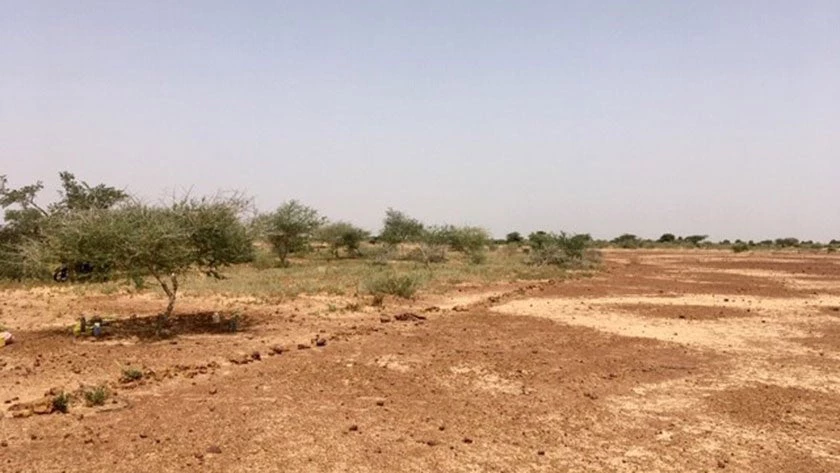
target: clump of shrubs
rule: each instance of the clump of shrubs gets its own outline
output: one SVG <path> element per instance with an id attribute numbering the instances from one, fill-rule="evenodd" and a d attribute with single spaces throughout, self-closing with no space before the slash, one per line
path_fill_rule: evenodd
<path id="1" fill-rule="evenodd" d="M 373 276 L 367 279 L 363 284 L 364 291 L 374 296 L 374 301 L 375 305 L 380 305 L 386 295 L 391 295 L 407 299 L 413 297 L 422 284 L 422 280 L 418 275 L 409 273 L 403 274 L 398 274 L 391 272 L 385 272 Z"/>
<path id="2" fill-rule="evenodd" d="M 736 242 L 736 243 L 732 245 L 732 251 L 736 253 L 740 253 L 745 252 L 750 250 L 750 246 L 746 243 L 742 242 Z"/>
<path id="3" fill-rule="evenodd" d="M 530 234 L 528 239 L 531 250 L 528 255 L 527 263 L 540 266 L 547 265 L 553 265 L 565 268 L 581 268 L 593 265 L 600 261 L 600 254 L 595 250 L 590 248 L 592 240 L 589 234 L 583 234 L 551 233 L 541 231 Z"/>

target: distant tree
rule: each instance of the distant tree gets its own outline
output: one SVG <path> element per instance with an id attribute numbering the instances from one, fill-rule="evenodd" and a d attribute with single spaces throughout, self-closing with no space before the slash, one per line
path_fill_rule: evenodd
<path id="1" fill-rule="evenodd" d="M 506 243 L 521 243 L 524 241 L 524 237 L 518 232 L 514 231 L 507 234 L 505 240 Z"/>
<path id="2" fill-rule="evenodd" d="M 326 221 L 315 209 L 302 204 L 295 199 L 282 204 L 278 209 L 269 214 L 259 217 L 257 221 L 260 230 L 276 252 L 283 266 L 288 266 L 288 254 L 308 249 L 309 242 L 315 231 Z"/>
<path id="3" fill-rule="evenodd" d="M 794 247 L 799 246 L 800 242 L 797 238 L 788 237 L 786 238 L 779 238 L 774 241 L 775 245 L 781 247 Z"/>
<path id="4" fill-rule="evenodd" d="M 402 212 L 389 208 L 386 213 L 379 239 L 388 244 L 394 245 L 405 242 L 420 241 L 424 236 L 425 227 L 423 223 L 416 219 L 410 217 Z"/>
<path id="5" fill-rule="evenodd" d="M 592 237 L 587 234 L 550 233 L 542 231 L 530 233 L 528 239 L 531 249 L 528 262 L 535 265 L 554 265 L 564 267 L 573 267 L 585 264 L 587 260 L 587 251 L 592 243 Z"/>
<path id="6" fill-rule="evenodd" d="M 317 232 L 317 238 L 329 244 L 334 256 L 338 257 L 340 248 L 344 248 L 349 256 L 357 256 L 361 243 L 370 237 L 369 232 L 353 225 L 351 223 L 339 221 L 322 226 Z"/>
<path id="7" fill-rule="evenodd" d="M 684 238 L 685 241 L 687 241 L 696 246 L 708 238 L 708 236 L 706 235 L 689 235 Z"/>
<path id="8" fill-rule="evenodd" d="M 637 248 L 641 245 L 641 241 L 637 236 L 633 234 L 625 233 L 613 239 L 611 243 L 622 248 Z"/>
<path id="9" fill-rule="evenodd" d="M 676 238 L 674 234 L 670 233 L 666 233 L 662 235 L 661 235 L 659 239 L 657 241 L 660 243 L 668 243 L 675 242 Z"/>

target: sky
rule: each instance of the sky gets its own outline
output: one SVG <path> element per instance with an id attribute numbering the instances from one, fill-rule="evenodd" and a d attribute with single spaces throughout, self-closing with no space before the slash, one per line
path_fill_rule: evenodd
<path id="1" fill-rule="evenodd" d="M 269 211 L 288 199 L 299 199 L 333 220 L 348 220 L 376 232 L 389 206 L 430 223 L 482 225 L 496 235 L 537 230 L 583 232 L 605 239 L 627 232 L 654 239 L 663 233 L 710 235 L 713 239 L 762 239 L 788 236 L 825 241 L 840 237 L 840 11 L 839 1 L 463 1 L 161 1 L 123 2 L 0 0 L 0 170 L 14 186 L 45 181 L 45 201 L 56 196 L 59 171 L 68 170 L 89 183 L 106 182 L 149 200 L 189 190 L 193 194 L 239 189 L 251 195 L 260 209 Z"/>

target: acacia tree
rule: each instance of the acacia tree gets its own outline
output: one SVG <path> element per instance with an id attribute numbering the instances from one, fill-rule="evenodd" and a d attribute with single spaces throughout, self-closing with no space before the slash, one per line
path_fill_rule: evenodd
<path id="1" fill-rule="evenodd" d="M 316 210 L 303 204 L 296 200 L 292 200 L 284 203 L 273 212 L 258 218 L 257 223 L 261 232 L 272 246 L 280 259 L 281 265 L 288 266 L 287 256 L 291 253 L 301 251 L 306 249 L 313 234 L 325 222 L 325 218 L 321 216 Z"/>
<path id="2" fill-rule="evenodd" d="M 241 202 L 237 200 L 200 200 L 184 200 L 171 206 L 152 206 L 135 202 L 112 209 L 94 209 L 64 213 L 51 220 L 49 230 L 43 240 L 35 243 L 35 250 L 27 253 L 51 261 L 89 261 L 93 264 L 108 264 L 113 272 L 124 275 L 141 286 L 146 277 L 152 277 L 160 285 L 169 301 L 162 316 L 165 321 L 173 312 L 180 286 L 180 277 L 192 267 L 200 267 L 212 264 L 213 269 L 238 262 L 250 254 L 252 241 L 239 216 Z"/>
<path id="3" fill-rule="evenodd" d="M 350 257 L 358 255 L 361 242 L 367 239 L 370 235 L 368 231 L 355 226 L 351 223 L 339 221 L 327 224 L 318 229 L 317 234 L 318 239 L 329 244 L 334 255 L 337 259 L 340 248 L 344 248 Z"/>
<path id="4" fill-rule="evenodd" d="M 102 184 L 94 186 L 78 181 L 73 174 L 65 171 L 59 174 L 61 181 L 60 199 L 44 208 L 35 201 L 43 186 L 41 181 L 15 189 L 9 188 L 6 176 L 0 176 L 0 208 L 4 208 L 4 222 L 0 227 L 0 276 L 19 278 L 28 275 L 26 269 L 27 259 L 22 253 L 24 247 L 32 241 L 41 239 L 50 219 L 57 215 L 76 211 L 94 209 L 107 209 L 118 203 L 126 200 L 128 196 L 124 191 Z M 74 263 L 79 261 L 62 261 L 62 263 Z"/>
<path id="5" fill-rule="evenodd" d="M 416 219 L 410 217 L 404 213 L 391 208 L 386 210 L 386 216 L 383 223 L 383 229 L 380 234 L 380 239 L 386 243 L 391 245 L 395 245 L 400 243 L 420 241 L 423 237 L 425 232 L 425 227 L 423 223 Z"/>

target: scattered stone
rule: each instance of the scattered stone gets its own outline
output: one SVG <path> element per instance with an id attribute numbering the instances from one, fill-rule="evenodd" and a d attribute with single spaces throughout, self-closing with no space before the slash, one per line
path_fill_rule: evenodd
<path id="1" fill-rule="evenodd" d="M 221 448 L 217 445 L 211 445 L 206 449 L 206 453 L 211 454 L 221 454 L 222 452 Z"/>
<path id="2" fill-rule="evenodd" d="M 318 347 L 322 347 L 326 345 L 327 343 L 327 339 L 319 336 L 317 336 L 314 340 L 315 345 Z"/>
<path id="3" fill-rule="evenodd" d="M 255 351 L 251 353 L 251 359 L 255 361 L 260 361 L 261 359 L 261 355 L 259 351 Z"/>
<path id="4" fill-rule="evenodd" d="M 464 439 L 463 437 L 463 443 L 468 444 L 472 444 L 473 442 L 473 440 L 469 438 L 465 437 Z"/>
<path id="5" fill-rule="evenodd" d="M 543 450 L 539 450 L 537 453 L 538 456 L 543 456 L 545 455 L 545 451 Z"/>
<path id="6" fill-rule="evenodd" d="M 297 349 L 300 350 L 310 349 L 311 348 L 310 345 L 301 343 L 297 344 Z"/>
<path id="7" fill-rule="evenodd" d="M 8 447 L 8 445 L 7 441 L 3 440 L 4 441 L 0 441 L 0 447 Z"/>
<path id="8" fill-rule="evenodd" d="M 452 309 L 453 311 L 458 312 L 463 312 L 469 310 L 467 307 L 461 306 L 454 306 Z"/>
<path id="9" fill-rule="evenodd" d="M 376 400 L 376 405 L 381 407 L 385 405 L 385 401 L 381 400 L 377 401 Z"/>
<path id="10" fill-rule="evenodd" d="M 217 394 L 218 391 L 217 388 L 214 387 L 210 389 L 209 392 L 210 395 L 213 395 Z"/>
<path id="11" fill-rule="evenodd" d="M 278 355 L 282 354 L 285 350 L 285 348 L 281 345 L 275 345 L 270 348 L 271 352 Z"/>
<path id="12" fill-rule="evenodd" d="M 436 446 L 440 444 L 441 443 L 435 440 L 429 440 L 425 442 L 428 446 L 432 447 Z"/>
<path id="13" fill-rule="evenodd" d="M 351 432 L 355 432 L 359 430 L 359 429 L 358 425 L 354 424 L 350 426 L 348 430 Z"/>
<path id="14" fill-rule="evenodd" d="M 404 322 L 409 321 L 417 321 L 426 320 L 426 317 L 412 313 L 408 312 L 404 313 L 398 314 L 394 316 L 395 320 Z"/>
<path id="15" fill-rule="evenodd" d="M 382 314 L 384 315 L 380 315 L 380 322 L 383 323 L 390 323 L 392 320 L 390 316 L 386 315 Z"/>

